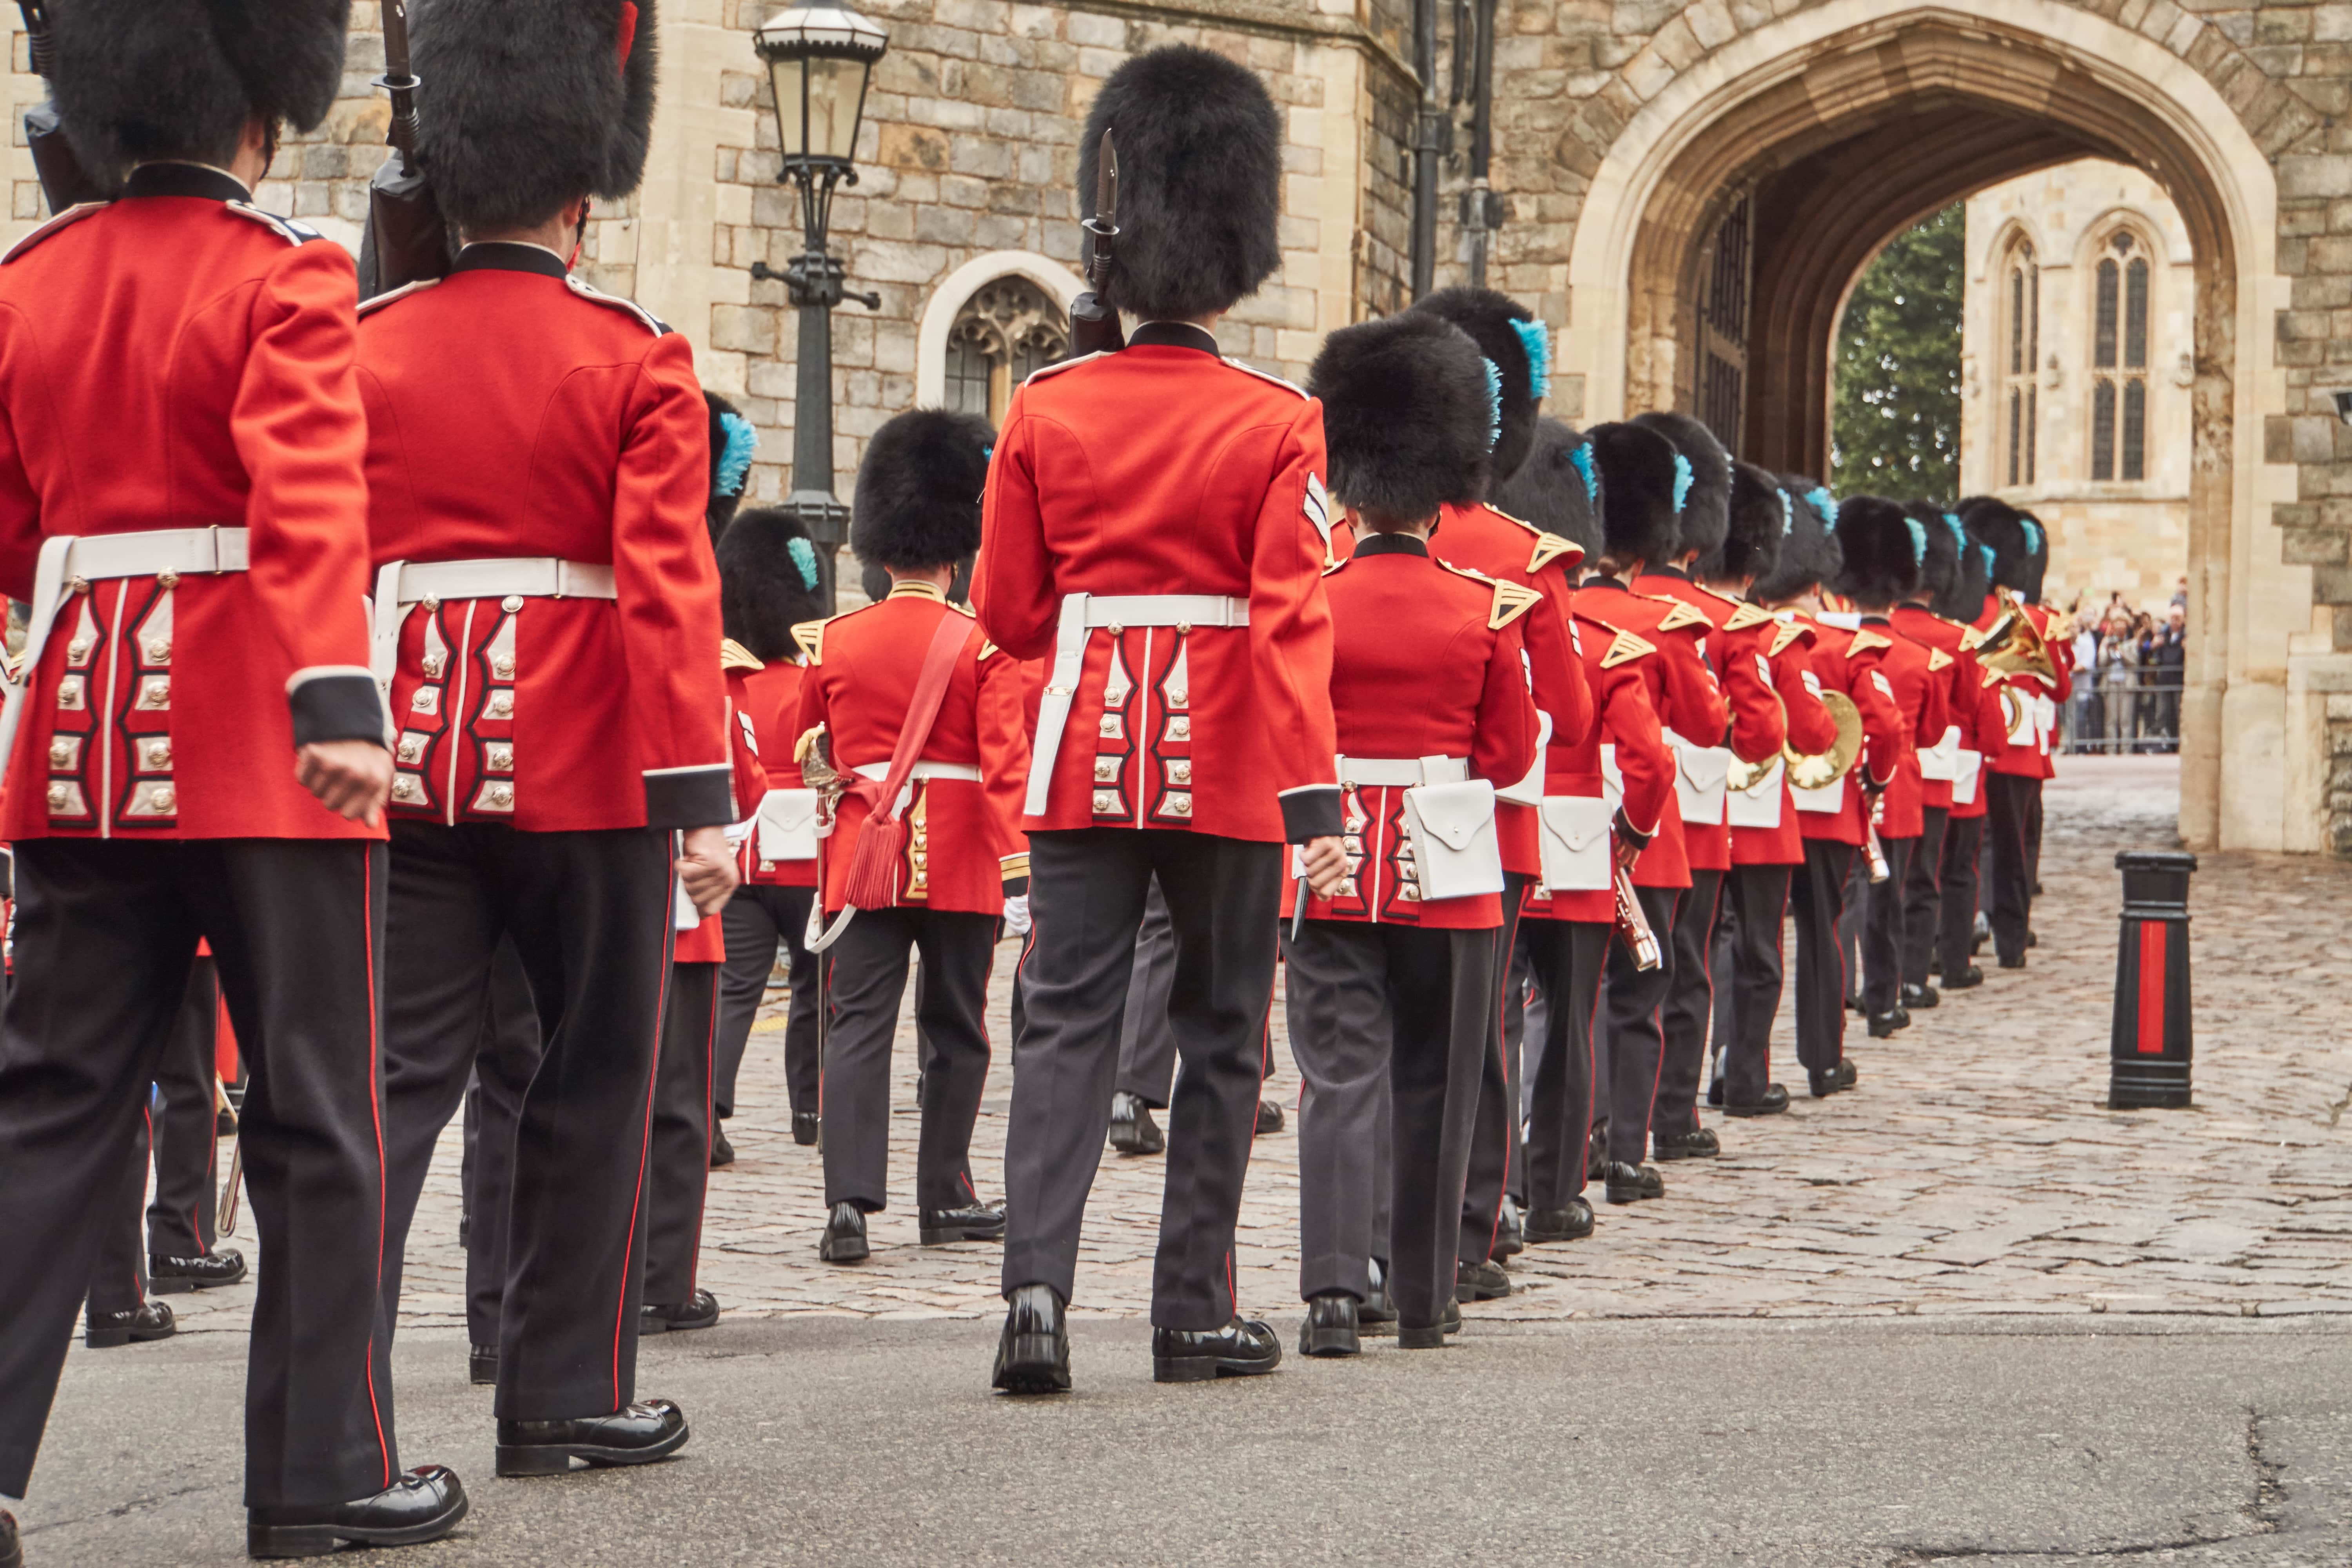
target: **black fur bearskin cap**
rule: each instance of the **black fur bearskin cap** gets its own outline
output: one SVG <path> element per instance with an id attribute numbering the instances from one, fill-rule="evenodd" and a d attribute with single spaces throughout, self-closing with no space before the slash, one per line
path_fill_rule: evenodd
<path id="1" fill-rule="evenodd" d="M 618 199 L 636 190 L 648 155 L 656 92 L 656 22 L 653 0 L 415 0 L 411 26 L 419 108 L 418 158 L 444 214 L 466 231 L 536 226 L 581 196 Z"/>
<path id="2" fill-rule="evenodd" d="M 849 542 L 857 557 L 867 564 L 899 570 L 924 570 L 961 561 L 977 552 L 981 542 L 982 498 L 995 433 L 984 418 L 936 409 L 917 409 L 895 416 L 875 432 L 856 480 Z"/>
<path id="3" fill-rule="evenodd" d="M 1496 371 L 1500 384 L 1500 422 L 1492 464 L 1498 482 L 1513 475 L 1528 456 L 1538 404 L 1547 395 L 1549 374 L 1549 329 L 1526 307 L 1496 290 L 1464 286 L 1432 292 L 1411 309 L 1438 316 L 1466 331 Z"/>
<path id="4" fill-rule="evenodd" d="M 309 131 L 324 120 L 341 87 L 350 0 L 68 0 L 53 9 L 54 96 L 64 129 L 85 172 L 104 189 L 114 189 L 136 162 L 189 158 L 224 167 L 233 158 L 247 121 L 257 116 Z"/>
<path id="5" fill-rule="evenodd" d="M 1697 419 L 1675 411 L 1654 411 L 1638 416 L 1634 422 L 1665 436 L 1691 465 L 1693 478 L 1681 509 L 1679 553 L 1710 554 L 1721 547 L 1728 523 L 1728 509 L 1732 482 L 1730 456 L 1711 430 Z"/>
<path id="6" fill-rule="evenodd" d="M 1844 499 L 1838 506 L 1835 530 L 1843 556 L 1842 567 L 1829 584 L 1833 591 L 1865 607 L 1890 606 L 1916 594 L 1924 550 L 1924 530 L 1897 502 L 1874 496 L 1854 496 Z"/>
<path id="7" fill-rule="evenodd" d="M 1944 510 L 1935 503 L 1914 500 L 1902 505 L 1906 516 L 1918 524 L 1923 535 L 1919 581 L 1916 590 L 1906 597 L 1912 602 L 1929 605 L 1949 596 L 1959 571 L 1959 552 L 1952 531 L 1946 525 Z"/>
<path id="8" fill-rule="evenodd" d="M 1650 565 L 1667 563 L 1678 554 L 1678 491 L 1684 488 L 1685 466 L 1673 442 L 1656 430 L 1633 423 L 1610 423 L 1595 426 L 1588 433 L 1602 479 L 1601 555 L 1622 566 L 1639 561 Z"/>
<path id="9" fill-rule="evenodd" d="M 1843 552 L 1832 525 L 1837 509 L 1828 491 L 1810 476 L 1785 474 L 1778 476 L 1779 489 L 1790 498 L 1792 527 L 1783 539 L 1779 562 L 1751 586 L 1749 597 L 1762 604 L 1780 605 L 1799 598 L 1819 584 L 1835 577 L 1843 566 Z"/>
<path id="10" fill-rule="evenodd" d="M 1590 558 L 1601 551 L 1600 521 L 1605 493 L 1601 470 L 1590 438 L 1564 422 L 1548 417 L 1536 420 L 1528 455 L 1517 470 L 1497 487 L 1493 499 L 1499 510 L 1579 545 Z"/>
<path id="11" fill-rule="evenodd" d="M 1773 475 L 1751 464 L 1738 460 L 1732 463 L 1725 538 L 1716 549 L 1700 554 L 1694 565 L 1694 575 L 1703 582 L 1746 582 L 1769 576 L 1779 563 L 1794 506 Z"/>
<path id="12" fill-rule="evenodd" d="M 707 410 L 710 478 L 706 520 L 715 547 L 740 505 L 748 484 L 750 465 L 757 448 L 757 431 L 729 400 L 707 390 L 703 394 Z"/>
<path id="13" fill-rule="evenodd" d="M 1172 44 L 1136 57 L 1111 73 L 1090 109 L 1081 135 L 1078 180 L 1084 216 L 1092 216 L 1101 134 L 1112 130 L 1119 179 L 1115 262 L 1105 291 L 1111 305 L 1147 320 L 1188 319 L 1226 309 L 1251 294 L 1278 268 L 1282 126 L 1274 102 L 1260 79 L 1248 68 L 1202 48 Z"/>
<path id="14" fill-rule="evenodd" d="M 1967 530 L 1995 552 L 1990 574 L 1994 586 L 2010 588 L 2031 599 L 2038 596 L 2042 574 L 2036 558 L 2046 563 L 2046 541 L 2039 525 L 2022 512 L 1994 497 L 1983 496 L 1964 499 L 1958 509 Z"/>
<path id="15" fill-rule="evenodd" d="M 1968 532 L 1958 514 L 1948 511 L 1941 514 L 1940 526 L 1955 543 L 1956 569 L 1952 584 L 1929 605 L 1937 615 L 1965 623 L 1973 623 L 1981 613 L 1983 605 L 1991 589 L 1990 549 Z"/>
<path id="16" fill-rule="evenodd" d="M 789 510 L 774 508 L 758 508 L 738 513 L 720 537 L 715 552 L 720 578 L 723 633 L 763 662 L 793 658 L 796 652 L 792 626 L 824 616 L 817 554 L 803 523 Z"/>
<path id="17" fill-rule="evenodd" d="M 1495 413 L 1486 363 L 1472 339 L 1440 318 L 1410 312 L 1334 331 L 1309 369 L 1308 392 L 1322 402 L 1331 494 L 1343 503 L 1398 522 L 1427 519 L 1443 503 L 1468 503 L 1485 497 L 1488 481 Z"/>

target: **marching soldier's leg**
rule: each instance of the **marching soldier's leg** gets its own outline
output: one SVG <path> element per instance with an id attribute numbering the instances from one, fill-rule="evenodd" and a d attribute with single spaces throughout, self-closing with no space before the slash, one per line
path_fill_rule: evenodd
<path id="1" fill-rule="evenodd" d="M 1809 1073 L 1816 1098 L 1834 1091 L 1841 1061 L 1846 979 L 1839 936 L 1839 921 L 1843 893 L 1856 852 L 1853 846 L 1827 838 L 1804 839 L 1805 863 L 1795 874 L 1790 889 L 1797 936 L 1795 1016 L 1797 1055 Z"/>
<path id="2" fill-rule="evenodd" d="M 925 978 L 919 1026 L 931 1054 L 923 1076 L 916 1182 L 919 1217 L 924 1243 L 995 1239 L 1003 1236 L 1003 1210 L 982 1203 L 970 1171 L 970 1148 L 992 1056 L 985 1023 L 987 990 L 994 957 L 996 916 L 970 911 L 929 911 L 919 914 L 916 935 Z"/>
<path id="3" fill-rule="evenodd" d="M 1144 1106 L 1162 1110 L 1170 1103 L 1177 1059 L 1175 1038 L 1167 1017 L 1175 969 L 1175 938 L 1165 898 L 1156 878 L 1146 903 L 1143 921 L 1138 933 L 1133 968 L 1122 1018 L 1118 1090 L 1132 1096 Z"/>
<path id="4" fill-rule="evenodd" d="M 1987 781 L 1990 788 L 1987 853 L 1990 867 L 1987 902 L 1998 961 L 2003 968 L 2023 967 L 2031 900 L 2027 838 L 2031 795 L 2040 781 L 1995 772 Z"/>
<path id="5" fill-rule="evenodd" d="M 515 1130 L 522 1100 L 540 1057 L 540 1023 L 528 981 L 511 942 L 501 941 L 493 960 L 484 996 L 468 1106 L 473 1116 L 472 1164 L 467 1181 L 467 1297 L 470 1379 L 477 1384 L 495 1384 L 502 1302 L 508 1275 Z"/>
<path id="6" fill-rule="evenodd" d="M 152 1108 L 144 1105 L 134 1121 L 117 1194 L 103 1222 L 105 1231 L 85 1304 L 85 1338 L 90 1348 L 104 1348 L 165 1337 L 173 1332 L 173 1317 L 168 1305 L 148 1302 L 148 1279 L 142 1246 L 142 1215 L 147 1193 L 150 1153 L 154 1140 Z"/>
<path id="7" fill-rule="evenodd" d="M 1716 920 L 1724 897 L 1725 870 L 1692 868 L 1693 887 L 1682 896 L 1670 938 L 1674 981 L 1661 1010 L 1662 1062 L 1652 1126 L 1661 1159 L 1714 1152 L 1714 1134 L 1693 1141 L 1700 1130 L 1696 1103 L 1706 1066 L 1707 1032 L 1715 1004 L 1710 962 Z"/>
<path id="8" fill-rule="evenodd" d="M 1612 942 L 1607 958 L 1607 1026 L 1611 1039 L 1609 1096 L 1611 1106 L 1608 1145 L 1608 1201 L 1621 1203 L 1662 1194 L 1664 1187 L 1654 1172 L 1643 1169 L 1663 1055 L 1661 1009 L 1673 984 L 1674 957 L 1672 946 L 1662 941 L 1662 962 L 1654 970 L 1639 971 L 1623 942 Z M 1670 932 L 1686 889 L 1641 887 L 1635 892 L 1654 932 Z"/>
<path id="9" fill-rule="evenodd" d="M 1461 1265 L 1474 1269 L 1489 1261 L 1501 1235 L 1504 1204 L 1516 1168 L 1524 1162 L 1523 1136 L 1517 1112 L 1519 1100 L 1516 1061 L 1503 1030 L 1504 989 L 1507 977 L 1507 951 L 1498 959 L 1490 989 L 1489 1046 L 1482 1058 L 1476 1123 L 1459 1235 Z M 1503 938 L 1510 939 L 1516 931 L 1519 904 L 1530 878 L 1505 872 Z"/>
<path id="10" fill-rule="evenodd" d="M 160 1107 L 153 1114 L 155 1194 L 146 1211 L 146 1248 L 152 1293 L 165 1294 L 232 1283 L 245 1277 L 243 1258 L 232 1250 L 214 1258 L 218 1175 L 215 1047 L 219 994 L 214 959 L 200 955 L 156 1073 Z"/>
<path id="11" fill-rule="evenodd" d="M 716 1021 L 719 963 L 703 962 L 674 963 L 663 1016 L 660 1051 L 650 1125 L 646 1206 L 645 1305 L 641 1314 L 640 1331 L 703 1328 L 716 1321 L 716 1301 L 698 1300 L 697 1273 L 710 1153 L 712 1043 Z"/>
<path id="12" fill-rule="evenodd" d="M 1385 1238 L 1374 1232 L 1378 1125 L 1386 1110 L 1376 1085 L 1387 1078 L 1390 1029 L 1380 931 L 1368 925 L 1310 920 L 1285 948 L 1285 984 L 1292 1055 L 1302 1079 L 1297 1128 L 1301 1300 L 1344 1293 L 1360 1303 L 1369 1290 L 1369 1261 L 1386 1253 Z"/>
<path id="13" fill-rule="evenodd" d="M 896 909 L 859 911 L 827 953 L 831 963 L 831 1017 L 823 1071 L 824 1200 L 828 1212 L 846 1203 L 866 1215 L 887 1207 L 891 1057 L 899 1010 L 906 990 L 912 950 L 926 910 Z"/>
<path id="14" fill-rule="evenodd" d="M 1908 1019 L 1900 1009 L 1907 877 L 1921 841 L 1916 837 L 1882 838 L 1882 848 L 1890 873 L 1883 882 L 1866 882 L 1865 910 L 1862 935 L 1864 1007 L 1872 1037 L 1888 1037 Z"/>
<path id="15" fill-rule="evenodd" d="M 1608 928 L 1549 919 L 1524 921 L 1520 931 L 1538 985 L 1547 997 L 1547 1037 L 1533 1074 L 1533 1095 L 1526 1143 L 1529 1183 L 1528 1240 L 1560 1241 L 1590 1231 L 1590 1207 L 1579 1217 L 1566 1212 L 1582 1203 L 1592 1105 L 1591 1008 L 1597 998 L 1601 973 L 1601 945 L 1587 940 L 1596 931 L 1605 942 Z"/>
<path id="16" fill-rule="evenodd" d="M 1790 868 L 1784 865 L 1736 866 L 1730 874 L 1732 943 L 1729 1017 L 1724 1049 L 1725 1102 L 1727 1112 L 1750 1114 L 1766 1108 L 1769 1080 L 1769 1036 L 1783 986 L 1782 932 L 1790 884 Z M 1773 1095 L 1770 1109 L 1785 1109 L 1786 1099 Z"/>
<path id="17" fill-rule="evenodd" d="M 1973 966 L 1973 928 L 1978 899 L 1979 857 L 1986 817 L 1981 816 L 1949 820 L 1941 854 L 1940 906 L 1937 922 L 1937 941 L 1943 990 L 1963 989 L 1981 983 L 1981 973 Z"/>
<path id="18" fill-rule="evenodd" d="M 1836 934 L 1844 988 L 1843 1003 L 1850 1007 L 1859 1009 L 1864 1005 L 1862 991 L 1866 974 L 1862 953 L 1862 931 L 1868 906 L 1870 883 L 1868 879 L 1866 855 L 1858 849 L 1849 859 L 1845 883 L 1841 892 L 1836 919 Z"/>
<path id="19" fill-rule="evenodd" d="M 1391 1018 L 1390 1077 L 1394 1108 L 1391 1287 L 1399 1315 L 1400 1344 L 1424 1349 L 1441 1342 L 1439 1326 L 1454 1289 L 1462 1245 L 1455 1234 L 1481 1115 L 1483 1066 L 1496 1041 L 1496 930 L 1423 931 L 1392 926 L 1376 929 L 1385 960 Z"/>
<path id="20" fill-rule="evenodd" d="M 1903 1004 L 1907 1006 L 1934 1005 L 1926 999 L 1930 962 L 1935 955 L 1941 892 L 1944 845 L 1949 828 L 1949 807 L 1923 806 L 1923 832 L 1918 839 L 1905 881 L 1902 963 Z"/>
<path id="21" fill-rule="evenodd" d="M 818 973 L 822 956 L 808 950 L 804 938 L 814 889 L 803 888 L 761 889 L 761 900 L 770 910 L 789 953 L 789 1002 L 784 1040 L 784 1058 L 789 1101 L 795 1116 L 795 1138 L 802 1136 L 803 1117 L 812 1138 L 821 1093 L 821 1040 Z M 733 1110 L 733 1079 L 729 1082 L 729 1109 Z"/>
<path id="22" fill-rule="evenodd" d="M 716 1114 L 722 1119 L 734 1115 L 737 1078 L 751 1028 L 774 965 L 782 933 L 770 906 L 755 885 L 740 888 L 720 914 L 728 955 L 719 975 L 712 1086 Z M 787 1078 L 793 1111 L 803 1108 L 788 1066 Z"/>
<path id="23" fill-rule="evenodd" d="M 173 868 L 182 846 L 58 839 L 29 840 L 16 847 L 15 976 L 0 1028 L 0 1228 L 14 1257 L 42 1264 L 0 1270 L 0 1495 L 24 1496 L 72 1330 L 121 1193 L 143 1099 L 186 985 L 199 931 L 175 890 Z"/>

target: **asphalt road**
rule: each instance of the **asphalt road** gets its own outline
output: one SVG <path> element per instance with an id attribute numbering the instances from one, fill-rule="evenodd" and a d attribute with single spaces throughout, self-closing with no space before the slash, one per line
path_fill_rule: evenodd
<path id="1" fill-rule="evenodd" d="M 475 1511 L 455 1540 L 379 1561 L 439 1564 L 1515 1563 L 1884 1568 L 1934 1563 L 2338 1564 L 2352 1561 L 2352 1332 L 2328 1321 L 1973 1319 L 1790 1324 L 1699 1322 L 1481 1324 L 1443 1353 L 1377 1349 L 1355 1363 L 1288 1362 L 1272 1379 L 1162 1389 L 1149 1382 L 1148 1328 L 1129 1321 L 1078 1324 L 1074 1396 L 1013 1403 L 986 1391 L 991 1324 L 749 1319 L 646 1343 L 639 1391 L 684 1404 L 697 1436 L 679 1458 L 654 1468 L 517 1482 L 492 1478 L 489 1393 L 465 1384 L 463 1337 L 442 1330 L 407 1332 L 396 1351 L 403 1459 L 452 1463 L 470 1483 Z M 206 1334 L 70 1358 L 29 1510 L 31 1566 L 243 1562 L 236 1447 L 242 1336 Z"/>

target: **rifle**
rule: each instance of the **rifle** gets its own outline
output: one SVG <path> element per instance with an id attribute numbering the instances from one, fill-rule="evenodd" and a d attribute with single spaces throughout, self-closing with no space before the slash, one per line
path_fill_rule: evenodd
<path id="1" fill-rule="evenodd" d="M 1117 226 L 1118 169 L 1113 132 L 1107 127 L 1099 142 L 1094 213 L 1081 223 L 1087 240 L 1086 268 L 1088 289 L 1074 300 L 1070 309 L 1073 356 L 1122 350 L 1126 345 L 1118 313 L 1104 298 L 1113 262 L 1114 243 L 1120 231 Z"/>
<path id="2" fill-rule="evenodd" d="M 26 137 L 48 207 L 53 216 L 79 204 L 107 201 L 109 194 L 82 168 L 64 132 L 53 101 L 47 100 L 26 109 L 24 119 Z M 54 59 L 47 0 L 17 0 L 25 22 L 33 71 L 47 82 L 52 75 Z"/>
<path id="3" fill-rule="evenodd" d="M 382 9 L 386 69 L 373 84 L 386 89 L 393 106 L 386 141 L 394 151 L 370 179 L 369 214 L 359 262 L 359 294 L 362 300 L 416 281 L 446 276 L 454 261 L 446 223 L 415 157 L 417 120 L 415 93 L 421 83 L 412 71 L 407 24 L 407 0 L 384 0 Z"/>

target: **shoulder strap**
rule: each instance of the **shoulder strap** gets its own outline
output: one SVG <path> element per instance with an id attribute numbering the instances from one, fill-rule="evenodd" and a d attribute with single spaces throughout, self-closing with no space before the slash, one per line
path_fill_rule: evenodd
<path id="1" fill-rule="evenodd" d="M 951 614 L 943 616 L 928 648 L 908 710 L 895 745 L 887 776 L 883 783 L 879 798 L 871 803 L 876 816 L 895 816 L 898 798 L 927 744 L 951 679 L 956 659 L 971 629 L 967 621 Z"/>

